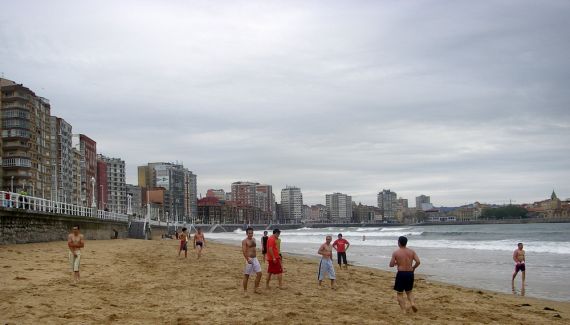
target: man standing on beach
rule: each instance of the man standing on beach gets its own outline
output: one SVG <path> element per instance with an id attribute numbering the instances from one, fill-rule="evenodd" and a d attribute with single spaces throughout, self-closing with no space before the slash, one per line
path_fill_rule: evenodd
<path id="1" fill-rule="evenodd" d="M 337 252 L 337 259 L 339 266 L 339 268 L 342 268 L 341 259 L 344 264 L 346 270 L 347 269 L 348 269 L 346 253 L 350 245 L 350 244 L 347 240 L 343 238 L 342 234 L 338 233 L 338 239 L 333 242 L 332 246 Z"/>
<path id="2" fill-rule="evenodd" d="M 407 238 L 403 236 L 399 236 L 398 243 L 399 249 L 393 252 L 389 266 L 392 267 L 397 266 L 398 271 L 396 275 L 394 288 L 397 292 L 397 299 L 402 310 L 402 311 L 407 312 L 406 304 L 403 293 L 405 291 L 411 308 L 414 312 L 418 312 L 416 307 L 412 291 L 414 282 L 414 271 L 420 264 L 420 260 L 417 254 L 412 250 L 406 247 L 407 243 Z M 415 262 L 413 266 L 411 262 Z"/>
<path id="3" fill-rule="evenodd" d="M 263 260 L 265 260 L 267 252 L 267 242 L 269 237 L 268 236 L 268 232 L 266 231 L 263 232 L 262 243 L 262 250 Z"/>
<path id="4" fill-rule="evenodd" d="M 321 286 L 324 279 L 325 272 L 331 281 L 331 289 L 335 289 L 335 281 L 336 277 L 332 259 L 332 245 L 331 247 L 332 236 L 328 235 L 327 234 L 325 243 L 324 243 L 319 247 L 318 254 L 322 256 L 320 262 L 319 266 L 318 275 L 319 286 Z"/>
<path id="5" fill-rule="evenodd" d="M 280 234 L 280 230 L 276 228 L 273 232 L 273 235 L 268 238 L 267 249 L 268 272 L 268 276 L 266 282 L 266 289 L 269 289 L 269 283 L 273 274 L 277 275 L 279 288 L 283 290 L 282 281 L 282 275 L 283 271 L 281 262 L 281 258 L 279 254 L 278 241 Z"/>
<path id="6" fill-rule="evenodd" d="M 260 263 L 256 257 L 256 243 L 253 237 L 253 228 L 249 227 L 246 230 L 247 237 L 242 242 L 242 252 L 244 257 L 246 261 L 243 281 L 244 295 L 248 294 L 247 293 L 247 287 L 250 274 L 251 275 L 256 274 L 254 293 L 260 293 L 258 290 L 260 282 L 262 275 Z"/>
<path id="7" fill-rule="evenodd" d="M 80 234 L 80 230 L 78 224 L 72 227 L 72 232 L 68 236 L 69 260 L 70 264 L 73 274 L 73 279 L 74 283 L 79 282 L 80 278 L 80 274 L 79 270 L 80 266 L 81 250 L 84 246 L 84 238 L 83 234 Z"/>
<path id="8" fill-rule="evenodd" d="M 518 246 L 513 253 L 513 259 L 515 263 L 515 268 L 514 272 L 512 276 L 512 287 L 514 290 L 514 284 L 515 278 L 520 270 L 522 274 L 522 287 L 524 290 L 525 284 L 525 273 L 526 269 L 525 264 L 525 252 L 523 248 L 523 243 L 518 243 Z"/>
<path id="9" fill-rule="evenodd" d="M 201 256 L 203 248 L 204 248 L 206 243 L 204 235 L 200 227 L 196 228 L 197 231 L 193 238 L 194 240 L 194 247 L 197 253 L 197 259 L 199 260 Z"/>
<path id="10" fill-rule="evenodd" d="M 177 232 L 177 237 L 180 241 L 180 245 L 178 255 L 179 257 L 181 252 L 183 249 L 185 252 L 185 258 L 187 258 L 187 254 L 188 248 L 187 249 L 188 241 L 188 237 L 187 228 L 185 227 L 183 228 L 182 229 L 182 233 L 178 235 L 178 233 Z"/>

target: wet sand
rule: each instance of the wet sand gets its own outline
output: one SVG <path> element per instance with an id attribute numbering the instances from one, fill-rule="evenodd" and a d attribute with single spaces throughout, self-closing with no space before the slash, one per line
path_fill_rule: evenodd
<path id="1" fill-rule="evenodd" d="M 272 280 L 270 291 L 263 289 L 261 295 L 253 294 L 253 279 L 250 280 L 249 296 L 244 299 L 241 284 L 244 261 L 239 247 L 212 243 L 206 248 L 203 258 L 198 262 L 193 253 L 186 259 L 177 257 L 178 242 L 173 240 L 109 240 L 105 241 L 88 241 L 82 255 L 81 273 L 82 279 L 79 285 L 72 287 L 65 242 L 57 242 L 0 246 L 0 324 L 62 324 L 67 322 L 75 324 L 251 324 L 261 323 L 286 324 L 423 324 L 434 323 L 441 324 L 488 323 L 505 324 L 570 324 L 570 303 L 550 301 L 464 288 L 417 279 L 415 290 L 419 312 L 402 316 L 393 291 L 393 273 L 362 267 L 353 267 L 346 271 L 337 271 L 338 287 L 336 291 L 330 289 L 328 280 L 323 288 L 318 288 L 316 278 L 317 258 L 313 259 L 286 255 L 284 259 L 286 290 L 276 289 L 276 280 Z"/>

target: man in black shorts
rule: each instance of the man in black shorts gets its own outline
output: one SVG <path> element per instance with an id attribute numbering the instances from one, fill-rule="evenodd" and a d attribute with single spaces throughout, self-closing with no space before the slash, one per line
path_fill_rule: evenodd
<path id="1" fill-rule="evenodd" d="M 420 264 L 420 260 L 417 254 L 412 250 L 406 247 L 407 243 L 407 237 L 401 236 L 398 240 L 399 249 L 394 251 L 389 266 L 392 267 L 397 266 L 398 271 L 396 275 L 394 288 L 397 292 L 397 299 L 401 308 L 405 312 L 408 310 L 403 293 L 406 292 L 407 299 L 410 303 L 410 307 L 414 312 L 418 312 L 416 307 L 412 291 L 414 282 L 414 271 Z"/>
<path id="2" fill-rule="evenodd" d="M 263 233 L 262 242 L 262 249 L 263 261 L 265 261 L 265 259 L 267 252 L 267 242 L 269 237 L 268 236 L 268 231 L 264 231 Z"/>

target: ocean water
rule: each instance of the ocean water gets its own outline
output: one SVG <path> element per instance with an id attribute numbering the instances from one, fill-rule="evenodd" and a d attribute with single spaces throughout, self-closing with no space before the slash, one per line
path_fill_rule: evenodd
<path id="1" fill-rule="evenodd" d="M 408 236 L 408 246 L 417 252 L 421 260 L 421 265 L 416 272 L 434 280 L 474 288 L 478 288 L 513 294 L 511 286 L 511 277 L 515 266 L 511 256 L 518 242 L 523 242 L 526 253 L 526 295 L 534 297 L 570 302 L 570 234 L 570 223 L 560 224 L 473 225 L 458 225 L 391 227 L 306 228 L 281 231 L 283 252 L 317 257 L 317 250 L 327 234 L 333 234 L 333 241 L 339 232 L 352 244 L 347 253 L 349 264 L 362 265 L 385 270 L 394 270 L 388 266 L 393 250 L 397 248 L 397 238 L 402 235 Z M 230 243 L 237 243 L 246 237 L 244 231 L 238 230 L 230 233 L 209 233 L 206 237 Z M 515 294 L 521 294 L 520 287 L 521 276 L 520 272 L 515 282 L 516 288 Z M 255 231 L 255 236 L 259 241 L 263 231 Z"/>

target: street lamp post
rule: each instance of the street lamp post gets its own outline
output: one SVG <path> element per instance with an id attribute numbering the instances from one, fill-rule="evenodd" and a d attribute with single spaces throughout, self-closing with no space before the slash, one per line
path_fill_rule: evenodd
<path id="1" fill-rule="evenodd" d="M 127 205 L 128 203 L 127 210 L 127 215 L 132 215 L 132 194 L 128 194 L 127 197 Z"/>
<path id="2" fill-rule="evenodd" d="M 97 208 L 97 206 L 95 200 L 95 178 L 93 177 L 91 177 L 92 193 L 92 202 L 91 207 L 93 208 Z"/>

